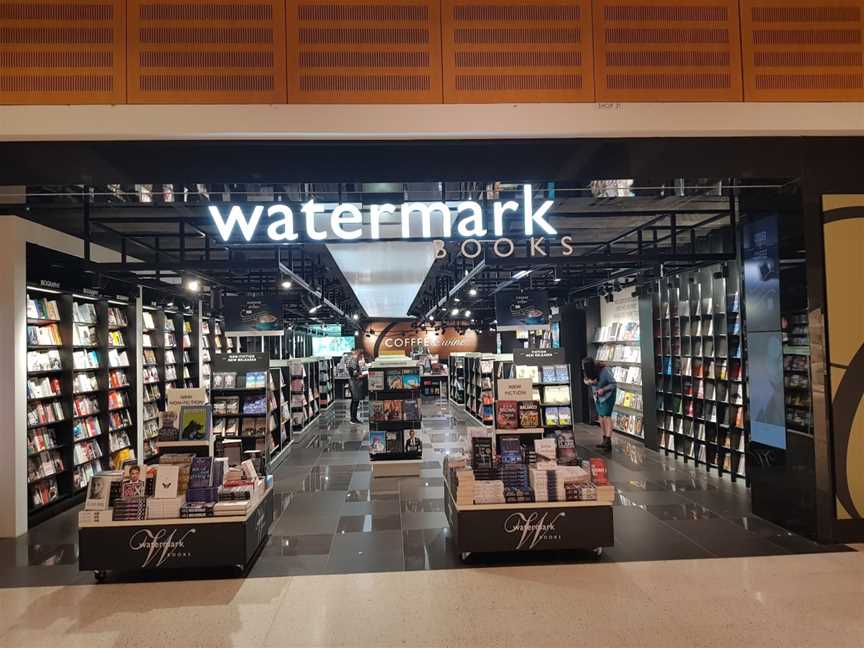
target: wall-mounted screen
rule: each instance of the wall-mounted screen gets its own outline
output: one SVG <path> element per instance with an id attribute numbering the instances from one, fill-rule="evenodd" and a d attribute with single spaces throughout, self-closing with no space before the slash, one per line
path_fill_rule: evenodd
<path id="1" fill-rule="evenodd" d="M 355 347 L 355 336 L 324 336 L 322 337 L 312 337 L 312 348 L 313 356 L 320 356 L 327 357 L 340 356 L 344 353 L 353 351 Z"/>

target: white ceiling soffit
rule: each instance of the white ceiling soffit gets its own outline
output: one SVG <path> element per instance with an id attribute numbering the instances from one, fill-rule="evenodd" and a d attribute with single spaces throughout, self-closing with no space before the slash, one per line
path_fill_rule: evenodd
<path id="1" fill-rule="evenodd" d="M 408 310 L 433 264 L 435 259 L 434 243 L 425 242 L 380 242 L 336 244 L 326 246 L 369 317 L 378 318 L 392 318 L 407 317 Z"/>

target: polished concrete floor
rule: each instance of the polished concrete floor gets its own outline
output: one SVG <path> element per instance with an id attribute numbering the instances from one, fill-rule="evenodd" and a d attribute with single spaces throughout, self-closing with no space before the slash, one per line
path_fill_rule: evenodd
<path id="1" fill-rule="evenodd" d="M 420 478 L 372 479 L 365 446 L 365 428 L 345 423 L 342 408 L 329 411 L 276 473 L 279 506 L 269 542 L 248 579 L 226 578 L 218 572 L 190 581 L 126 582 L 141 576 L 96 586 L 89 574 L 78 573 L 74 510 L 40 526 L 21 539 L 0 542 L 0 646 L 164 647 L 295 646 L 555 646 L 570 645 L 661 648 L 728 645 L 861 647 L 864 643 L 864 556 L 853 548 L 819 546 L 751 516 L 746 489 L 618 438 L 609 463 L 609 474 L 620 490 L 614 509 L 616 543 L 598 562 L 583 554 L 508 555 L 459 561 L 442 515 L 441 455 L 463 439 L 469 422 L 458 408 L 427 406 L 423 473 Z M 596 430 L 580 429 L 580 443 L 587 449 L 596 441 Z"/>
<path id="2" fill-rule="evenodd" d="M 682 648 L 726 646 L 860 648 L 864 643 L 864 555 L 854 552 L 764 557 L 474 569 L 150 583 L 14 588 L 0 589 L 0 646 L 35 648 L 109 648 L 182 646 L 186 648 L 355 646 L 377 648 L 401 646 L 467 648 L 497 647 L 588 646 L 595 648 Z"/>
<path id="3" fill-rule="evenodd" d="M 441 462 L 446 452 L 464 444 L 472 421 L 461 408 L 447 403 L 424 403 L 424 461 L 419 478 L 373 478 L 369 460 L 366 426 L 349 424 L 344 402 L 327 410 L 275 472 L 276 517 L 267 543 L 249 575 L 259 577 L 426 570 L 552 563 L 589 563 L 597 560 L 586 552 L 532 553 L 475 555 L 463 562 L 453 544 L 444 512 L 444 491 Z M 667 560 L 849 551 L 846 546 L 822 546 L 751 515 L 747 487 L 645 449 L 639 443 L 619 436 L 608 462 L 609 477 L 618 489 L 614 510 L 615 546 L 605 550 L 600 562 Z M 88 584 L 93 575 L 78 572 L 76 511 L 72 510 L 39 526 L 18 540 L 0 540 L 0 586 Z M 594 456 L 597 428 L 577 426 L 581 455 Z M 143 578 L 134 574 L 117 577 L 126 580 Z M 177 574 L 180 578 L 202 577 L 198 574 Z M 216 570 L 205 577 L 225 576 Z"/>

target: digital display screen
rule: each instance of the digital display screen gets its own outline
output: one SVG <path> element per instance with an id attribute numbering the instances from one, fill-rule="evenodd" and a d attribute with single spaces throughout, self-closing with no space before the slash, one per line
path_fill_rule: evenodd
<path id="1" fill-rule="evenodd" d="M 355 347 L 355 336 L 324 336 L 322 337 L 312 337 L 312 348 L 313 356 L 318 356 L 329 357 L 340 356 L 347 352 L 353 351 Z"/>

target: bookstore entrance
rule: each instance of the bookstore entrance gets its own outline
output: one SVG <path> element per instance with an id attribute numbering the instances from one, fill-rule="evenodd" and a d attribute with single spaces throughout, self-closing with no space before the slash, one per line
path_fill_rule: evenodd
<path id="1" fill-rule="evenodd" d="M 309 165 L 275 177 L 278 147 L 236 146 L 232 150 L 260 171 L 255 182 L 205 159 L 199 146 L 178 147 L 179 158 L 199 160 L 203 182 L 177 182 L 167 169 L 160 184 L 131 157 L 123 163 L 128 184 L 37 184 L 43 177 L 9 189 L 3 209 L 10 263 L 20 265 L 10 293 L 10 362 L 19 385 L 9 393 L 12 455 L 24 461 L 4 501 L 10 536 L 28 533 L 28 562 L 41 563 L 37 547 L 70 547 L 45 560 L 101 572 L 134 564 L 132 555 L 103 566 L 93 558 L 112 530 L 220 515 L 237 522 L 237 555 L 213 557 L 209 566 L 242 565 L 253 575 L 437 568 L 492 562 L 668 559 L 840 549 L 817 494 L 825 469 L 816 451 L 822 404 L 814 394 L 816 347 L 813 313 L 815 267 L 809 188 L 792 174 L 659 176 L 643 164 L 662 155 L 644 144 L 575 146 L 593 165 L 554 143 L 543 144 L 551 159 L 527 170 L 505 155 L 495 179 L 444 160 L 470 144 L 422 148 L 429 166 L 408 165 L 398 175 L 387 156 L 372 177 L 341 169 L 322 174 L 323 147 L 300 147 Z M 564 526 L 531 537 L 512 515 L 584 515 L 587 534 Z M 180 489 L 163 497 L 128 486 L 130 465 L 154 479 L 165 463 Z M 113 180 L 102 152 L 91 160 L 98 177 Z M 338 149 L 353 157 L 374 153 L 378 144 Z M 151 161 L 160 147 L 128 144 Z M 525 153 L 519 143 L 500 143 L 489 150 Z M 419 148 L 389 146 L 404 161 Z M 622 165 L 611 152 L 644 153 Z M 200 469 L 191 487 L 183 463 Z M 694 149 L 677 143 L 679 153 L 692 161 Z M 101 474 L 101 500 L 92 493 Z"/>

